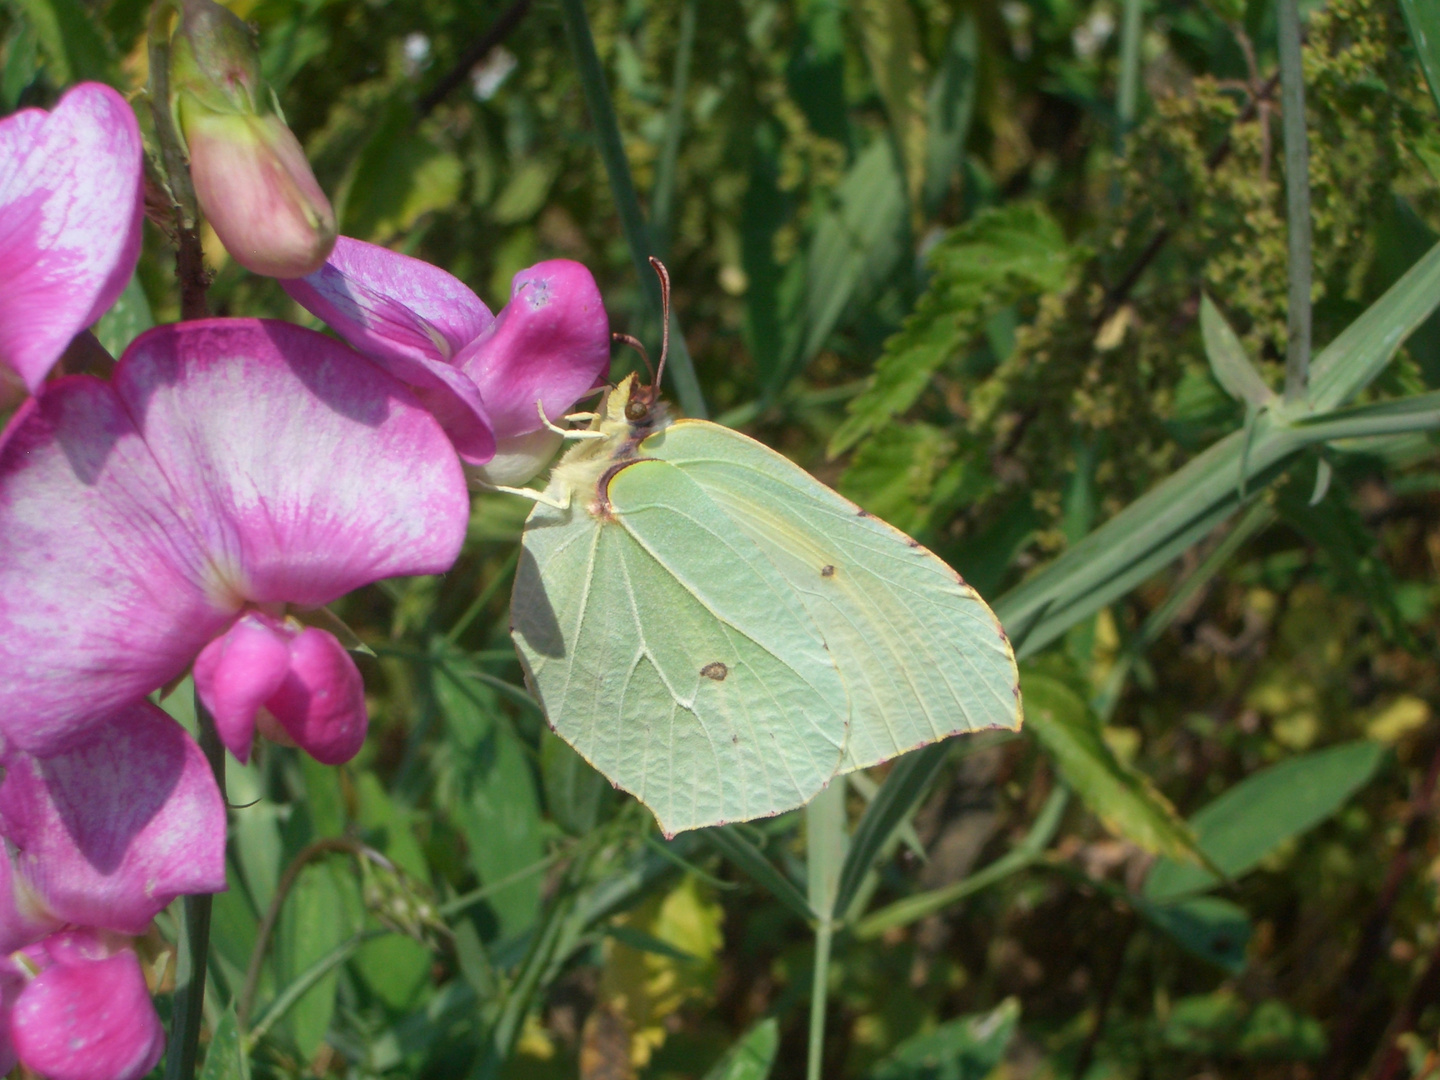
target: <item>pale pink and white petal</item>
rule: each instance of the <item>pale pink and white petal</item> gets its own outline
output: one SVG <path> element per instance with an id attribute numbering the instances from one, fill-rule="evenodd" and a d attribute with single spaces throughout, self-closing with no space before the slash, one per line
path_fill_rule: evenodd
<path id="1" fill-rule="evenodd" d="M 403 386 L 332 339 L 290 324 L 268 320 L 212 319 L 158 328 L 143 335 L 128 349 L 113 378 L 116 391 L 144 430 L 147 444 L 181 503 L 193 507 L 209 563 L 202 586 L 207 595 L 228 597 L 234 611 L 243 602 L 318 607 L 379 578 L 444 572 L 457 558 L 468 525 L 469 505 L 459 461 L 440 427 Z"/>
<path id="2" fill-rule="evenodd" d="M 18 748 L 46 754 L 62 749 L 94 721 L 178 677 L 205 643 L 226 628 L 238 607 L 234 597 L 211 584 L 211 560 L 193 510 L 177 496 L 110 384 L 86 376 L 57 380 L 41 398 L 24 403 L 0 440 L 0 701 L 0 733 Z"/>
<path id="3" fill-rule="evenodd" d="M 268 617 L 252 612 L 242 616 L 226 634 L 214 640 L 202 650 L 193 667 L 194 686 L 202 702 L 213 718 L 222 742 L 239 761 L 248 762 L 255 730 L 257 712 L 285 681 L 290 662 L 288 638 L 274 626 Z"/>
<path id="4" fill-rule="evenodd" d="M 284 681 L 265 707 L 295 743 L 322 764 L 340 764 L 353 758 L 363 744 L 368 723 L 362 678 L 351 657 L 331 634 L 316 628 L 304 628 L 290 643 L 290 666 Z"/>
<path id="5" fill-rule="evenodd" d="M 366 355 L 450 360 L 495 320 L 486 305 L 462 282 L 438 267 L 380 246 L 341 236 L 323 268 L 304 278 L 281 281 L 290 296 Z"/>
<path id="6" fill-rule="evenodd" d="M 608 317 L 592 274 L 581 264 L 568 260 L 549 260 L 518 273 L 512 281 L 512 298 L 491 326 L 456 357 L 456 364 L 480 387 L 497 439 L 502 440 L 541 428 L 536 403 L 541 400 L 552 422 L 568 411 L 578 399 L 601 382 L 609 370 L 610 336 Z"/>
<path id="7" fill-rule="evenodd" d="M 64 921 L 49 911 L 16 871 L 13 860 L 14 856 L 8 844 L 0 851 L 0 956 L 6 956 L 38 941 L 63 927 Z M 0 959 L 0 977 L 7 970 L 4 961 Z M 3 988 L 0 988 L 0 1001 L 3 1001 Z"/>
<path id="8" fill-rule="evenodd" d="M 459 280 L 424 261 L 341 236 L 324 268 L 304 278 L 281 281 L 290 296 L 394 376 L 414 388 L 422 402 L 439 419 L 464 460 L 482 464 L 494 454 L 494 439 L 487 408 L 476 385 L 451 362 L 457 353 L 495 320 L 486 306 Z"/>
<path id="9" fill-rule="evenodd" d="M 68 92 L 51 114 L 28 109 L 0 122 L 0 361 L 19 374 L 32 393 L 37 391 L 73 336 L 96 321 L 120 294 L 132 275 L 139 253 L 142 206 L 140 133 L 131 108 L 114 89 L 86 82 Z"/>
<path id="10" fill-rule="evenodd" d="M 76 954 L 82 950 L 54 948 L 50 963 L 19 994 L 10 1020 L 15 1050 L 25 1068 L 51 1080 L 137 1080 L 156 1066 L 166 1041 L 135 952 L 125 948 L 95 959 Z"/>
<path id="11" fill-rule="evenodd" d="M 203 753 L 183 729 L 158 708 L 143 700 L 93 728 L 82 746 L 46 759 L 11 751 L 4 760 L 6 775 L 0 786 L 0 830 L 14 854 L 14 872 L 46 912 L 67 923 L 133 934 L 142 934 L 155 914 L 179 895 L 225 890 L 226 809 Z"/>

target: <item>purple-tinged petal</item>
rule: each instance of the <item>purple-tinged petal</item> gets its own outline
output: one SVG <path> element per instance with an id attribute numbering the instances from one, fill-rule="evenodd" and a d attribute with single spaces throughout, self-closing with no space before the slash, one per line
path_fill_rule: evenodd
<path id="1" fill-rule="evenodd" d="M 490 326 L 495 318 L 483 302 L 459 280 L 433 265 L 380 246 L 341 236 L 324 267 L 305 278 L 281 281 L 290 296 L 366 355 L 423 360 L 451 360 L 462 348 Z"/>
<path id="2" fill-rule="evenodd" d="M 353 758 L 363 744 L 368 724 L 362 679 L 351 657 L 331 634 L 315 628 L 305 628 L 290 642 L 290 668 L 281 687 L 265 706 L 295 743 L 322 764 L 340 764 Z"/>
<path id="3" fill-rule="evenodd" d="M 5 758 L 6 775 L 0 786 L 0 830 L 14 851 L 14 877 L 23 881 L 44 910 L 65 923 L 142 934 L 155 914 L 179 895 L 223 891 L 226 885 L 224 859 L 226 816 L 224 804 L 203 753 L 179 725 L 150 703 L 141 701 L 91 731 L 83 746 L 45 759 L 14 751 Z"/>
<path id="4" fill-rule="evenodd" d="M 107 310 L 128 282 L 138 257 L 142 208 L 140 134 L 131 108 L 117 92 L 98 83 L 84 83 L 68 92 L 51 114 L 30 109 L 0 121 L 0 360 L 21 376 L 33 394 L 73 337 Z"/>
<path id="5" fill-rule="evenodd" d="M 248 762 L 255 729 L 256 713 L 285 681 L 290 662 L 290 652 L 287 639 L 271 625 L 269 620 L 254 612 L 240 618 L 228 632 L 205 647 L 195 661 L 193 675 L 197 693 L 214 720 L 222 742 L 239 761 Z"/>
<path id="6" fill-rule="evenodd" d="M 304 278 L 281 281 L 289 295 L 386 370 L 415 389 L 422 402 L 437 416 L 463 458 L 474 463 L 488 461 L 495 448 L 487 408 L 477 387 L 451 363 L 456 353 L 495 321 L 487 307 L 461 281 L 428 263 L 350 238 L 340 237 L 329 260 L 319 271 Z"/>
<path id="7" fill-rule="evenodd" d="M 486 404 L 497 440 L 541 429 L 536 403 L 543 400 L 546 415 L 553 421 L 562 416 L 584 394 L 599 384 L 608 370 L 610 358 L 609 320 L 593 277 L 583 265 L 569 260 L 550 260 L 518 273 L 512 281 L 512 297 L 490 328 L 456 357 L 457 365 L 477 383 Z"/>
<path id="8" fill-rule="evenodd" d="M 45 754 L 65 747 L 100 716 L 174 679 L 247 603 L 319 606 L 380 578 L 441 572 L 454 563 L 470 512 L 461 467 L 443 431 L 404 387 L 330 338 L 284 323 L 255 320 L 207 320 L 157 328 L 139 337 L 119 363 L 111 384 L 80 376 L 57 381 L 42 398 L 23 405 L 0 441 L 0 700 L 0 731 L 20 748 Z"/>
<path id="9" fill-rule="evenodd" d="M 91 959 L 84 955 L 92 949 L 51 948 L 53 962 L 38 974 L 19 995 L 12 1014 L 12 1032 L 17 1055 L 26 1068 L 51 1080 L 138 1080 L 154 1067 L 163 1052 L 165 1039 L 136 954 L 128 948 Z M 80 935 L 55 935 L 60 938 Z"/>

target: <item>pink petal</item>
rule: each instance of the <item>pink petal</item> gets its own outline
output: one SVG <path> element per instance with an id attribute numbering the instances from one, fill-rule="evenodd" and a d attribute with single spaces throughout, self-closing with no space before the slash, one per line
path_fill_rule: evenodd
<path id="1" fill-rule="evenodd" d="M 248 762 L 254 732 L 257 712 L 284 682 L 290 662 L 288 640 L 271 625 L 271 621 L 254 612 L 240 618 L 229 631 L 206 646 L 195 661 L 193 673 L 196 688 L 204 705 L 212 715 L 222 742 L 242 762 Z"/>
<path id="2" fill-rule="evenodd" d="M 291 297 L 392 374 L 413 387 L 441 421 L 464 458 L 476 462 L 487 461 L 495 448 L 486 407 L 475 384 L 452 365 L 453 356 L 495 320 L 486 306 L 458 279 L 423 261 L 342 236 L 324 267 L 307 277 L 281 282 Z"/>
<path id="3" fill-rule="evenodd" d="M 290 643 L 290 668 L 280 690 L 266 702 L 266 707 L 297 745 L 323 764 L 338 764 L 352 759 L 363 745 L 368 723 L 362 679 L 351 657 L 331 634 L 315 628 L 305 628 Z"/>
<path id="4" fill-rule="evenodd" d="M 157 912 L 179 895 L 224 891 L 226 810 L 204 755 L 181 727 L 149 702 L 140 702 L 93 729 L 82 747 L 46 759 L 14 751 L 5 757 L 6 776 L 0 786 L 0 831 L 14 850 L 15 872 L 46 910 L 64 922 L 141 934 Z"/>
<path id="5" fill-rule="evenodd" d="M 30 109 L 0 121 L 0 357 L 35 393 L 74 335 L 91 324 L 113 304 L 134 271 L 141 238 L 141 141 L 134 115 L 122 97 L 107 86 L 86 82 L 68 92 L 50 115 Z"/>
<path id="6" fill-rule="evenodd" d="M 379 578 L 440 572 L 451 566 L 463 541 L 470 509 L 459 462 L 439 426 L 401 385 L 333 339 L 281 322 L 216 319 L 156 328 L 137 339 L 120 362 L 110 385 L 83 376 L 57 381 L 44 397 L 21 408 L 0 440 L 0 700 L 0 731 L 23 749 L 47 753 L 63 748 L 97 717 L 155 689 L 179 675 L 246 604 L 318 606 Z"/>
<path id="7" fill-rule="evenodd" d="M 125 949 L 95 960 L 69 954 L 48 966 L 20 993 L 12 1015 L 13 1040 L 21 1062 L 32 1071 L 53 1080 L 137 1080 L 156 1066 L 166 1042 L 135 952 Z"/>
<path id="8" fill-rule="evenodd" d="M 563 415 L 585 393 L 599 384 L 610 368 L 610 335 L 608 317 L 592 274 L 581 264 L 568 260 L 550 260 L 518 273 L 512 281 L 512 298 L 489 329 L 455 359 L 481 390 L 498 440 L 540 429 L 536 403 L 543 399 L 546 415 L 553 421 Z"/>

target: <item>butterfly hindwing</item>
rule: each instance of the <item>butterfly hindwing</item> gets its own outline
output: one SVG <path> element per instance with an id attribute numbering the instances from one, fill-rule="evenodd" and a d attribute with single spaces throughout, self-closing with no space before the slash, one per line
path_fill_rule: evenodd
<path id="1" fill-rule="evenodd" d="M 639 461 L 618 471 L 608 483 L 609 513 L 596 516 L 577 506 L 562 511 L 539 505 L 528 520 L 513 604 L 516 643 L 554 729 L 606 776 L 650 806 L 667 832 L 774 814 L 804 804 L 832 778 L 841 760 L 848 705 L 837 669 L 806 610 L 762 553 L 683 472 L 661 462 Z"/>
<path id="2" fill-rule="evenodd" d="M 990 727 L 1017 728 L 1020 721 L 1018 678 L 1011 647 L 992 611 L 948 565 L 899 531 L 862 511 L 779 454 L 745 436 L 709 422 L 681 420 L 643 442 L 640 452 L 666 461 L 687 475 L 761 551 L 804 603 L 836 661 L 851 702 L 850 730 L 842 772 L 867 767 L 948 736 Z"/>

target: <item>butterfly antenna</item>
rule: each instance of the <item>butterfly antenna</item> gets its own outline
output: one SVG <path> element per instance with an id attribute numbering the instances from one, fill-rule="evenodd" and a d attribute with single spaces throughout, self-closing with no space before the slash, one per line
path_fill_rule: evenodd
<path id="1" fill-rule="evenodd" d="M 668 352 L 670 313 L 670 278 L 666 267 L 660 259 L 650 256 L 648 261 L 660 279 L 662 307 L 662 350 L 653 385 L 658 392 L 661 378 Z"/>
<path id="2" fill-rule="evenodd" d="M 636 338 L 628 334 L 617 332 L 612 332 L 612 342 L 626 345 L 638 352 L 647 369 L 653 383 L 656 377 L 655 370 L 648 357 L 648 353 L 643 344 Z"/>

